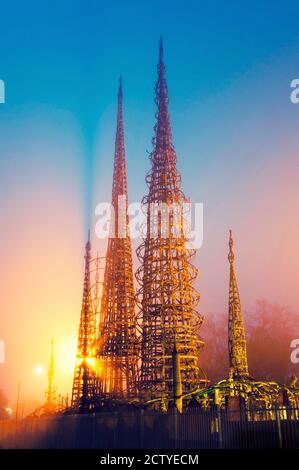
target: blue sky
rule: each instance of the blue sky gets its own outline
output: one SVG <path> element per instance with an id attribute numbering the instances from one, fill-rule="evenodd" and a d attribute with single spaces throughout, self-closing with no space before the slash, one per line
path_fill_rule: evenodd
<path id="1" fill-rule="evenodd" d="M 296 47 L 298 43 L 298 29 L 295 1 L 289 3 L 265 1 L 223 1 L 209 2 L 168 0 L 140 1 L 72 1 L 1 1 L 1 14 L 0 73 L 6 84 L 7 96 L 7 112 L 11 109 L 15 113 L 43 106 L 66 110 L 74 116 L 81 128 L 86 149 L 85 161 L 86 183 L 90 187 L 92 160 L 97 157 L 94 150 L 97 129 L 101 118 L 115 101 L 116 86 L 119 74 L 123 74 L 129 126 L 134 119 L 133 113 L 139 113 L 147 140 L 135 149 L 144 155 L 145 144 L 149 145 L 153 119 L 153 88 L 158 39 L 161 33 L 164 37 L 171 98 L 171 108 L 173 115 L 183 111 L 189 103 L 204 102 L 209 98 L 219 94 L 240 77 L 286 47 Z M 131 148 L 127 156 L 134 155 L 135 148 Z M 5 119 L 5 112 L 1 112 L 0 119 Z M 134 158 L 130 168 L 134 172 Z"/>

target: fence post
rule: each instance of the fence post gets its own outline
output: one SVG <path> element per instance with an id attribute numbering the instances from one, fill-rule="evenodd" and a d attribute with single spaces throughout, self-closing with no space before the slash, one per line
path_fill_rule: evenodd
<path id="1" fill-rule="evenodd" d="M 279 448 L 281 448 L 283 447 L 282 443 L 282 439 L 281 424 L 279 412 L 280 411 L 279 409 L 275 409 L 276 419 L 278 434 L 278 438 Z"/>
<path id="2" fill-rule="evenodd" d="M 113 441 L 114 449 L 117 449 L 118 447 L 118 412 L 116 411 L 114 411 L 114 426 Z"/>
<path id="3" fill-rule="evenodd" d="M 178 411 L 176 407 L 174 409 L 174 441 L 175 439 L 174 448 L 177 449 L 178 447 Z"/>
<path id="4" fill-rule="evenodd" d="M 143 449 L 144 441 L 144 409 L 141 409 L 140 412 L 140 449 Z"/>
<path id="5" fill-rule="evenodd" d="M 217 408 L 218 424 L 218 437 L 219 435 L 218 441 L 218 445 L 219 449 L 222 449 L 223 445 L 222 425 L 221 415 L 221 411 L 219 406 L 217 404 Z"/>

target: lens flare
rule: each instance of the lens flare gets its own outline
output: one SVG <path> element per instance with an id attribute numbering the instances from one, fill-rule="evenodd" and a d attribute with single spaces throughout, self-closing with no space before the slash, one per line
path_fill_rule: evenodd
<path id="1" fill-rule="evenodd" d="M 44 366 L 39 364 L 40 365 L 37 365 L 34 369 L 35 374 L 38 375 L 43 375 L 45 371 L 45 370 Z"/>

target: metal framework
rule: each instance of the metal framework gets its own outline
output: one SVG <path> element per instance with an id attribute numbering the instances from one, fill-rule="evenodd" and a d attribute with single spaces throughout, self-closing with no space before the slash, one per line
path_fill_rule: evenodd
<path id="1" fill-rule="evenodd" d="M 64 411 L 69 405 L 68 403 L 69 399 L 67 394 L 65 397 L 60 394 L 57 394 L 57 388 L 54 384 L 55 371 L 54 366 L 54 341 L 52 338 L 51 343 L 51 347 L 50 362 L 48 372 L 48 385 L 46 390 L 45 395 L 46 400 L 44 404 L 36 409 L 29 415 L 30 417 L 47 416 Z"/>
<path id="2" fill-rule="evenodd" d="M 131 239 L 129 232 L 128 205 L 128 196 L 123 117 L 122 102 L 123 98 L 122 82 L 120 78 L 118 97 L 117 127 L 116 132 L 112 197 L 112 233 L 108 240 L 103 286 L 99 327 L 99 332 L 97 342 L 97 355 L 99 359 L 100 373 L 97 388 L 98 399 L 103 399 L 107 402 L 132 398 L 137 396 L 138 364 L 138 341 L 136 331 L 135 297 L 133 279 Z"/>
<path id="3" fill-rule="evenodd" d="M 232 235 L 231 229 L 229 232 L 229 251 L 228 258 L 230 267 L 229 286 L 228 321 L 228 329 L 229 373 L 228 377 L 211 386 L 185 397 L 189 405 L 198 404 L 204 409 L 215 407 L 234 411 L 241 410 L 254 413 L 249 415 L 251 419 L 265 420 L 274 413 L 273 408 L 278 407 L 298 407 L 299 403 L 299 390 L 296 386 L 296 377 L 292 377 L 292 381 L 289 386 L 281 385 L 275 382 L 266 382 L 255 379 L 249 375 L 248 366 L 244 322 L 234 263 L 235 258 L 233 248 L 234 245 Z M 256 412 L 263 409 L 265 413 Z"/>
<path id="4" fill-rule="evenodd" d="M 299 389 L 294 375 L 289 386 L 282 386 L 274 382 L 257 381 L 249 375 L 244 322 L 235 269 L 232 232 L 230 230 L 228 259 L 230 267 L 228 315 L 228 336 L 229 370 L 228 377 L 211 386 L 199 364 L 199 353 L 204 344 L 199 334 L 203 318 L 196 310 L 200 296 L 193 284 L 198 270 L 190 263 L 195 251 L 187 247 L 189 227 L 186 218 L 189 201 L 181 190 L 181 177 L 176 165 L 176 153 L 173 145 L 168 103 L 168 93 L 163 55 L 162 38 L 159 47 L 158 77 L 155 88 L 155 100 L 157 109 L 152 151 L 150 155 L 151 169 L 147 175 L 148 195 L 142 199 L 146 215 L 146 231 L 144 239 L 136 252 L 141 264 L 135 275 L 140 286 L 135 297 L 133 278 L 131 240 L 129 235 L 128 196 L 122 102 L 123 98 L 121 78 L 119 85 L 112 196 L 112 213 L 113 230 L 108 239 L 104 277 L 102 289 L 99 277 L 100 257 L 91 258 L 91 245 L 89 236 L 85 249 L 85 266 L 83 294 L 71 404 L 68 409 L 68 399 L 57 394 L 54 384 L 54 344 L 52 340 L 46 400 L 43 406 L 34 411 L 31 416 L 52 414 L 63 410 L 67 413 L 96 411 L 106 405 L 135 404 L 135 399 L 147 406 L 159 406 L 164 413 L 171 404 L 179 411 L 194 404 L 207 408 L 242 410 L 261 409 L 267 414 L 251 414 L 252 419 L 265 419 L 274 407 L 299 407 Z M 137 315 L 135 309 L 135 298 L 140 309 Z"/>
<path id="5" fill-rule="evenodd" d="M 228 338 L 229 364 L 230 372 L 233 378 L 249 376 L 248 368 L 246 341 L 242 308 L 240 298 L 236 276 L 234 262 L 235 258 L 233 250 L 233 246 L 234 244 L 232 236 L 232 232 L 230 229 L 229 236 L 229 251 L 228 258 L 230 266 L 229 291 L 228 323 Z"/>
<path id="6" fill-rule="evenodd" d="M 96 329 L 96 322 L 91 293 L 91 284 L 90 267 L 92 259 L 91 256 L 91 245 L 89 237 L 85 249 L 85 268 L 84 281 L 83 296 L 78 337 L 77 355 L 73 382 L 71 408 L 78 408 L 82 410 L 87 410 L 93 408 L 94 399 L 96 372 L 96 366 L 94 349 Z"/>
<path id="7" fill-rule="evenodd" d="M 186 232 L 185 211 L 187 199 L 181 191 L 181 177 L 176 167 L 176 154 L 172 141 L 172 134 L 168 106 L 168 90 L 165 75 L 165 67 L 163 59 L 163 46 L 161 38 L 159 51 L 158 76 L 155 88 L 157 110 L 153 150 L 150 156 L 152 166 L 146 178 L 149 191 L 143 202 L 146 212 L 147 222 L 145 239 L 136 251 L 141 264 L 135 275 L 141 287 L 137 293 L 140 308 L 139 317 L 142 334 L 140 388 L 141 397 L 146 400 L 159 400 L 163 412 L 167 409 L 169 398 L 173 396 L 176 380 L 173 367 L 174 361 L 174 353 L 179 356 L 179 366 L 180 380 L 183 394 L 205 385 L 207 380 L 198 363 L 198 353 L 204 344 L 198 334 L 203 318 L 196 312 L 196 306 L 199 300 L 199 294 L 192 285 L 198 270 L 189 262 L 195 252 L 186 248 Z"/>

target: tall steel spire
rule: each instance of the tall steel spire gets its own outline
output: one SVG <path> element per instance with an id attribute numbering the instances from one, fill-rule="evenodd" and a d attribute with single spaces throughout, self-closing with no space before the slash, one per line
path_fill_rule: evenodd
<path id="1" fill-rule="evenodd" d="M 158 152 L 157 152 L 156 156 L 160 155 L 164 158 L 170 156 L 164 151 L 172 147 L 172 134 L 168 106 L 168 88 L 165 75 L 164 53 L 162 37 L 161 36 L 159 46 L 159 60 L 157 68 L 158 70 L 158 78 L 155 89 L 156 95 L 155 101 L 158 109 L 156 114 L 157 120 L 155 128 L 155 135 L 153 139 L 153 143 L 156 147 L 157 150 L 162 151 L 162 155 Z M 175 152 L 172 152 L 171 157 L 176 161 L 176 157 Z"/>
<path id="2" fill-rule="evenodd" d="M 52 338 L 51 343 L 51 348 L 50 363 L 48 373 L 48 386 L 46 392 L 46 402 L 44 406 L 45 413 L 48 414 L 52 413 L 55 411 L 56 399 L 56 389 L 54 386 L 54 378 L 55 374 L 54 367 L 54 341 Z"/>
<path id="3" fill-rule="evenodd" d="M 132 257 L 131 242 L 129 232 L 128 205 L 128 197 L 123 117 L 122 102 L 123 97 L 122 88 L 122 82 L 120 78 L 118 96 L 118 104 L 116 138 L 115 143 L 114 166 L 112 197 L 112 206 L 114 214 L 114 231 L 109 238 L 107 249 L 99 327 L 98 352 L 101 373 L 99 378 L 98 395 L 108 400 L 128 398 L 136 396 L 137 390 L 137 378 L 138 344 L 136 332 L 135 296 L 133 282 Z"/>
<path id="4" fill-rule="evenodd" d="M 135 274 L 141 286 L 138 292 L 141 300 L 139 314 L 142 332 L 140 391 L 144 398 L 161 400 L 161 407 L 166 410 L 168 401 L 173 397 L 173 353 L 175 346 L 180 358 L 180 371 L 183 394 L 194 390 L 207 383 L 198 365 L 198 352 L 203 343 L 197 334 L 202 322 L 202 317 L 195 311 L 199 296 L 192 283 L 198 272 L 190 262 L 193 253 L 186 248 L 185 224 L 184 215 L 186 198 L 180 188 L 181 178 L 176 166 L 176 154 L 173 146 L 170 120 L 168 108 L 168 94 L 163 53 L 162 38 L 159 46 L 158 77 L 155 88 L 157 109 L 152 151 L 150 158 L 152 166 L 146 178 L 149 189 L 148 194 L 143 200 L 147 213 L 147 231 L 144 241 L 136 252 L 142 264 Z"/>
<path id="5" fill-rule="evenodd" d="M 94 348 L 95 336 L 95 318 L 92 306 L 90 273 L 91 253 L 90 233 L 85 248 L 85 268 L 83 294 L 81 313 L 78 338 L 77 353 L 72 393 L 72 400 L 71 404 L 72 408 L 89 409 L 93 406 L 91 404 L 94 398 L 95 370 Z"/>
<path id="6" fill-rule="evenodd" d="M 230 266 L 229 293 L 229 305 L 228 328 L 228 336 L 229 362 L 230 372 L 234 378 L 248 376 L 248 367 L 246 343 L 244 324 L 242 309 L 235 271 L 234 260 L 235 258 L 233 250 L 234 246 L 231 229 L 229 232 L 229 253 L 228 258 Z"/>
<path id="7" fill-rule="evenodd" d="M 119 80 L 118 99 L 117 122 L 115 145 L 114 164 L 113 184 L 112 193 L 112 203 L 115 208 L 116 216 L 117 214 L 116 210 L 118 203 L 118 197 L 125 197 L 127 204 L 128 195 L 125 151 L 124 132 L 123 109 L 123 98 L 122 79 L 120 76 Z"/>

